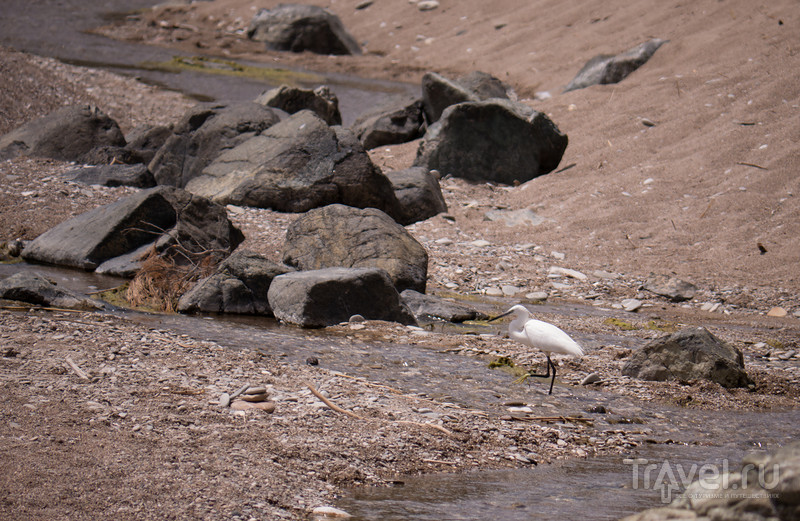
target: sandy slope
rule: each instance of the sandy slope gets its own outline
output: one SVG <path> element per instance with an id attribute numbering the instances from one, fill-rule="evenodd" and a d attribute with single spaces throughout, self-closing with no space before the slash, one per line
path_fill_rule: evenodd
<path id="1" fill-rule="evenodd" d="M 227 56 L 249 56 L 266 62 L 416 81 L 428 69 L 454 76 L 481 69 L 509 82 L 527 103 L 548 114 L 571 139 L 561 166 L 575 165 L 563 173 L 547 175 L 498 196 L 476 186 L 476 197 L 488 198 L 496 206 L 533 209 L 549 222 L 534 229 L 484 222 L 482 212 L 456 212 L 460 232 L 498 244 L 530 243 L 565 252 L 574 268 L 615 270 L 633 278 L 655 273 L 674 273 L 713 290 L 733 287 L 746 294 L 755 289 L 770 295 L 764 305 L 798 306 L 800 242 L 797 238 L 800 152 L 800 59 L 800 14 L 791 0 L 757 4 L 745 0 L 655 1 L 597 1 L 442 0 L 438 9 L 421 13 L 413 2 L 377 0 L 365 9 L 355 9 L 360 0 L 310 1 L 332 9 L 365 47 L 364 57 L 326 57 L 267 52 L 241 35 L 257 7 L 246 0 L 220 0 L 160 9 L 112 32 L 118 36 Z M 584 62 L 596 54 L 621 52 L 653 36 L 670 40 L 647 65 L 619 84 L 560 93 Z M 416 143 L 377 151 L 372 156 L 384 167 L 407 167 L 413 159 Z M 278 0 L 259 2 L 258 7 L 274 7 Z M 549 92 L 550 99 L 536 100 L 536 92 Z"/>

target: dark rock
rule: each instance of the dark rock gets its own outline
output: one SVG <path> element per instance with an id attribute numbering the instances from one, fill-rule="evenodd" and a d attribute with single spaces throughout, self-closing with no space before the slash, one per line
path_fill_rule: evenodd
<path id="1" fill-rule="evenodd" d="M 640 379 L 662 381 L 668 380 L 687 381 L 700 379 L 709 380 L 729 388 L 749 386 L 751 381 L 744 369 L 743 355 L 740 350 L 720 340 L 704 328 L 690 328 L 652 341 L 633 353 L 622 369 L 622 374 Z"/>
<path id="2" fill-rule="evenodd" d="M 492 181 L 507 184 L 521 183 L 554 170 L 562 158 L 568 139 L 546 115 L 532 110 L 524 105 L 506 100 L 493 99 L 488 101 L 462 103 L 448 107 L 438 122 L 429 128 L 418 150 L 414 165 L 438 170 L 444 175 L 450 175 L 474 181 Z"/>
<path id="3" fill-rule="evenodd" d="M 320 86 L 313 90 L 283 85 L 265 92 L 258 97 L 255 102 L 266 106 L 280 109 L 289 114 L 293 114 L 302 110 L 310 110 L 316 114 L 329 125 L 342 125 L 342 119 L 338 104 L 338 99 L 327 86 Z"/>
<path id="4" fill-rule="evenodd" d="M 362 51 L 356 40 L 347 32 L 338 16 L 321 7 L 309 5 L 282 4 L 272 9 L 261 9 L 252 20 L 247 33 L 248 37 L 256 41 L 264 41 L 268 50 L 300 52 L 307 51 L 327 55 L 360 55 Z"/>
<path id="5" fill-rule="evenodd" d="M 391 181 L 402 211 L 401 217 L 398 222 L 403 225 L 407 225 L 430 218 L 448 210 L 437 178 L 424 167 L 413 167 L 405 170 L 388 172 L 386 176 Z"/>
<path id="6" fill-rule="evenodd" d="M 100 302 L 85 296 L 60 287 L 42 275 L 30 272 L 20 272 L 0 281 L 0 299 L 19 301 L 41 306 L 68 309 L 85 310 L 89 311 L 102 309 L 104 305 Z"/>
<path id="7" fill-rule="evenodd" d="M 413 316 L 401 305 L 400 298 L 389 276 L 384 270 L 377 268 L 328 268 L 319 270 L 296 272 L 280 275 L 273 280 L 269 290 L 269 301 L 276 317 L 282 321 L 309 328 L 331 326 L 348 320 L 350 316 L 357 313 L 368 319 L 389 321 L 411 324 L 415 323 Z"/>
<path id="8" fill-rule="evenodd" d="M 509 99 L 516 99 L 516 95 L 510 87 L 498 79 L 486 73 L 476 71 L 454 81 L 434 72 L 427 72 L 422 79 L 422 101 L 425 115 L 429 123 L 433 123 L 439 120 L 444 110 L 451 105 L 466 102 L 477 102 L 494 98 Z"/>
<path id="9" fill-rule="evenodd" d="M 215 254 L 221 257 L 227 256 L 244 238 L 228 219 L 225 208 L 181 190 L 170 187 L 156 187 L 133 195 L 77 216 L 54 227 L 30 242 L 21 253 L 26 260 L 93 270 L 106 261 L 133 252 L 151 244 L 160 255 L 171 259 L 180 264 L 184 264 L 194 257 Z"/>
<path id="10" fill-rule="evenodd" d="M 599 55 L 589 60 L 568 85 L 564 92 L 575 90 L 598 84 L 609 84 L 618 83 L 649 60 L 659 47 L 669 41 L 658 39 L 652 39 L 616 56 L 608 55 Z"/>
<path id="11" fill-rule="evenodd" d="M 474 94 L 480 100 L 487 100 L 493 98 L 516 100 L 517 96 L 512 87 L 499 79 L 487 73 L 480 71 L 474 71 L 466 75 L 458 78 L 457 82 L 466 89 Z"/>
<path id="12" fill-rule="evenodd" d="M 272 312 L 267 296 L 270 284 L 275 277 L 290 272 L 290 268 L 275 263 L 255 253 L 247 251 L 240 251 L 233 254 L 220 264 L 213 275 L 200 281 L 181 298 L 178 305 L 178 311 L 186 313 L 194 313 L 198 312 L 251 314 L 271 316 Z"/>
<path id="13" fill-rule="evenodd" d="M 401 215 L 400 206 L 390 182 L 371 161 L 368 155 L 351 131 L 338 126 L 330 127 L 311 111 L 301 111 L 220 156 L 203 171 L 203 175 L 192 180 L 187 186 L 188 190 L 221 203 L 267 208 L 285 212 L 304 212 L 317 207 L 338 203 L 361 208 L 370 207 L 377 208 L 398 219 Z"/>
<path id="14" fill-rule="evenodd" d="M 398 291 L 411 288 L 424 294 L 426 284 L 428 256 L 424 248 L 401 226 L 384 213 L 375 209 L 360 209 L 339 205 L 332 205 L 310 211 L 291 224 L 287 231 L 282 262 L 302 270 L 315 270 L 331 267 L 376 267 L 386 270 Z"/>
<path id="15" fill-rule="evenodd" d="M 65 161 L 79 161 L 84 154 L 99 146 L 125 146 L 125 139 L 117 123 L 94 106 L 70 106 L 61 109 L 42 118 L 30 122 L 0 137 L 0 160 L 5 160 L 21 155 L 44 157 Z"/>
<path id="16" fill-rule="evenodd" d="M 442 298 L 423 294 L 410 289 L 406 289 L 400 294 L 401 300 L 415 316 L 418 321 L 433 319 L 456 323 L 459 323 L 470 320 L 486 320 L 488 316 L 467 306 Z"/>
<path id="17" fill-rule="evenodd" d="M 644 283 L 643 289 L 658 295 L 668 298 L 674 302 L 680 302 L 690 300 L 695 296 L 697 290 L 696 286 L 688 282 L 672 277 L 651 274 L 650 278 Z"/>
<path id="18" fill-rule="evenodd" d="M 128 164 L 140 163 L 134 153 L 125 147 L 115 146 L 102 146 L 96 147 L 80 157 L 79 161 L 84 164 L 95 165 Z"/>
<path id="19" fill-rule="evenodd" d="M 421 137 L 424 133 L 425 124 L 422 107 L 422 101 L 413 97 L 404 97 L 368 111 L 357 118 L 351 128 L 363 145 L 368 150 L 387 145 L 405 143 Z"/>
<path id="20" fill-rule="evenodd" d="M 113 164 L 111 165 L 106 165 L 76 169 L 65 172 L 64 176 L 68 179 L 90 185 L 98 185 L 110 187 L 125 186 L 130 186 L 140 188 L 150 188 L 156 185 L 153 177 L 145 165 L 141 164 Z"/>
<path id="21" fill-rule="evenodd" d="M 200 105 L 189 110 L 175 127 L 175 133 L 169 137 L 155 155 L 148 166 L 158 184 L 183 188 L 192 179 L 201 174 L 202 170 L 224 151 L 231 149 L 252 137 L 261 133 L 279 121 L 278 115 L 268 107 L 252 102 L 243 102 L 226 106 L 214 105 Z"/>
<path id="22" fill-rule="evenodd" d="M 167 139 L 174 133 L 170 126 L 156 126 L 142 125 L 132 130 L 126 137 L 127 142 L 125 149 L 130 152 L 135 162 L 142 163 L 146 165 L 150 163 L 159 149 L 163 146 Z"/>

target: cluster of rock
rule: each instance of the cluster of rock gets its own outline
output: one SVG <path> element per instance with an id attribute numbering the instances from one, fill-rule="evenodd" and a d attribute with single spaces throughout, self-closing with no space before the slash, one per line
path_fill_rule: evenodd
<path id="1" fill-rule="evenodd" d="M 704 519 L 765 521 L 769 520 L 794 521 L 800 518 L 800 442 L 795 441 L 770 453 L 753 453 L 746 456 L 738 469 L 730 472 L 719 471 L 710 476 L 705 476 L 691 484 L 682 494 L 665 507 L 655 508 L 627 517 L 622 521 L 663 521 L 677 519 Z"/>

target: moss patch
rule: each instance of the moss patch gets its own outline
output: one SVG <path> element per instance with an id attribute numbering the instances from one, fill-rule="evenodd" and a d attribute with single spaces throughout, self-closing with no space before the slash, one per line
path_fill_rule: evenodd
<path id="1" fill-rule="evenodd" d="M 193 71 L 211 74 L 217 74 L 250 78 L 262 80 L 274 85 L 286 84 L 292 86 L 298 86 L 304 84 L 320 83 L 324 81 L 323 77 L 312 73 L 293 71 L 287 69 L 244 65 L 233 61 L 204 57 L 190 57 L 176 56 L 165 62 L 145 62 L 139 65 L 142 69 L 157 70 L 170 72 Z"/>
<path id="2" fill-rule="evenodd" d="M 602 324 L 626 331 L 638 330 L 638 326 L 620 319 L 610 317 L 604 320 Z"/>

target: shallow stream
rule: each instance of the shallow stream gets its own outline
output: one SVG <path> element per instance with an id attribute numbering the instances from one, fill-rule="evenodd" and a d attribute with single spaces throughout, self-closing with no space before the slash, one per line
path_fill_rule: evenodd
<path id="1" fill-rule="evenodd" d="M 485 361 L 428 348 L 379 341 L 355 342 L 347 346 L 319 331 L 312 332 L 279 325 L 273 320 L 253 318 L 194 317 L 127 312 L 117 312 L 145 326 L 214 341 L 231 348 L 254 347 L 301 362 L 310 356 L 317 357 L 324 367 L 377 381 L 409 393 L 418 393 L 473 409 L 502 415 L 506 401 L 534 402 L 537 412 L 582 413 L 591 406 L 602 405 L 620 417 L 636 417 L 644 423 L 613 425 L 614 429 L 645 431 L 655 443 L 643 443 L 624 456 L 579 459 L 514 471 L 490 471 L 406 478 L 401 486 L 350 490 L 338 505 L 361 520 L 390 520 L 493 519 L 507 521 L 539 519 L 616 519 L 647 507 L 661 505 L 665 481 L 643 484 L 634 480 L 632 464 L 624 458 L 642 458 L 662 469 L 664 462 L 674 469 L 729 461 L 732 466 L 749 450 L 773 447 L 798 437 L 800 409 L 783 412 L 751 413 L 714 412 L 667 408 L 585 388 L 571 388 L 549 396 L 536 387 L 516 386 L 508 374 L 487 370 Z M 71 62 L 115 69 L 201 98 L 225 101 L 252 99 L 272 85 L 256 80 L 191 72 L 169 73 L 140 69 L 138 63 L 168 61 L 174 53 L 162 48 L 112 41 L 83 31 L 104 23 L 109 14 L 154 5 L 153 0 L 109 0 L 88 3 L 81 0 L 3 0 L 0 21 L 0 45 Z M 325 77 L 323 81 L 337 93 L 346 125 L 363 109 L 397 93 L 415 91 L 415 86 L 346 78 Z M 77 271 L 20 264 L 0 266 L 0 277 L 25 269 L 37 269 L 70 289 L 88 292 L 116 287 L 122 280 Z M 592 307 L 568 306 L 546 310 L 574 314 L 602 312 Z M 625 346 L 627 338 L 578 338 L 587 345 L 615 343 Z M 597 429 L 612 428 L 599 422 Z"/>

